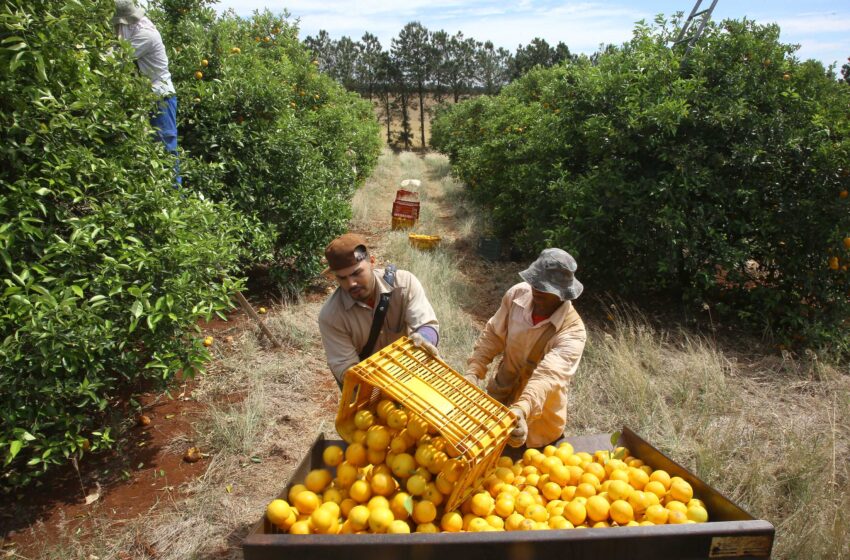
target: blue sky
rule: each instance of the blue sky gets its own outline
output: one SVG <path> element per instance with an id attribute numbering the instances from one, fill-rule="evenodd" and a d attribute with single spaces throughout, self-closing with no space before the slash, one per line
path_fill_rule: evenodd
<path id="1" fill-rule="evenodd" d="M 659 13 L 669 15 L 677 11 L 690 13 L 694 0 L 661 1 L 649 0 L 594 2 L 523 0 L 511 3 L 493 0 L 456 1 L 452 0 L 404 0 L 397 2 L 373 0 L 344 1 L 340 0 L 220 0 L 216 7 L 221 11 L 231 8 L 239 15 L 248 16 L 256 9 L 267 8 L 277 13 L 287 9 L 293 18 L 300 19 L 301 36 L 314 35 L 321 29 L 326 29 L 334 39 L 344 35 L 359 39 L 366 30 L 378 36 L 384 48 L 389 48 L 391 40 L 407 22 L 418 21 L 431 30 L 459 31 L 480 41 L 489 40 L 512 51 L 538 36 L 553 44 L 563 40 L 574 53 L 593 53 L 600 43 L 621 43 L 629 39 L 634 22 L 643 19 L 650 21 Z M 762 23 L 775 22 L 781 26 L 781 41 L 800 45 L 799 59 L 814 58 L 828 64 L 837 61 L 839 68 L 850 55 L 850 2 L 833 0 L 784 1 L 718 0 L 713 16 L 715 20 L 746 17 Z M 704 0 L 702 6 L 709 7 L 712 0 Z"/>

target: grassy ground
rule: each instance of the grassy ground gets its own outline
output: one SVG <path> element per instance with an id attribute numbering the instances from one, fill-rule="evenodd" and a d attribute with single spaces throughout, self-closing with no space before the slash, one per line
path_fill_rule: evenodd
<path id="1" fill-rule="evenodd" d="M 583 298 L 576 303 L 580 314 L 603 319 L 590 322 L 587 350 L 572 390 L 568 434 L 609 432 L 627 425 L 756 516 L 770 521 L 778 527 L 773 558 L 846 558 L 850 549 L 850 475 L 847 458 L 850 445 L 850 380 L 846 372 L 807 357 L 747 355 L 725 349 L 722 344 L 672 327 L 662 331 L 636 311 L 616 302 Z M 240 543 L 268 503 L 287 482 L 287 477 L 319 431 L 332 432 L 338 393 L 325 366 L 316 320 L 323 297 L 277 306 L 266 321 L 286 347 L 273 352 L 250 327 L 241 332 L 234 344 L 221 351 L 192 394 L 207 410 L 195 422 L 196 432 L 172 442 L 177 454 L 192 440 L 211 452 L 206 473 L 139 518 L 117 521 L 101 510 L 88 535 L 68 534 L 62 542 L 46 542 L 33 558 L 241 558 Z M 474 209 L 463 200 L 462 187 L 449 177 L 446 159 L 436 155 L 393 154 L 386 152 L 369 183 L 354 198 L 352 228 L 367 235 L 378 259 L 412 271 L 421 280 L 441 322 L 442 352 L 450 364 L 461 371 L 483 322 L 494 312 L 504 289 L 516 282 L 520 263 L 485 264 L 471 251 L 481 224 Z M 407 243 L 407 232 L 390 232 L 390 212 L 395 189 L 403 178 L 421 178 L 422 213 L 416 232 L 442 235 L 442 247 L 431 253 L 416 251 Z"/>

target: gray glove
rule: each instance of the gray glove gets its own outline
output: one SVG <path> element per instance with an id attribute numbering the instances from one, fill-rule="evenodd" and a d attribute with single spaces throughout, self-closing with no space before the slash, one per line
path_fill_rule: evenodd
<path id="1" fill-rule="evenodd" d="M 519 447 L 525 444 L 528 434 L 528 430 L 527 423 L 524 411 L 520 408 L 516 406 L 511 406 L 510 409 L 517 417 L 517 424 L 511 432 L 507 443 L 512 447 Z"/>
<path id="2" fill-rule="evenodd" d="M 422 349 L 426 352 L 432 356 L 436 358 L 440 358 L 439 350 L 419 332 L 414 332 L 409 337 L 412 343 L 417 347 Z"/>

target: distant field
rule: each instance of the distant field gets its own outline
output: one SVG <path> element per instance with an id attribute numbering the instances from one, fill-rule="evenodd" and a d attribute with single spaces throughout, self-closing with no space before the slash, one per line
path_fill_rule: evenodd
<path id="1" fill-rule="evenodd" d="M 419 103 L 418 97 L 414 95 L 411 99 L 411 105 L 409 109 L 409 113 L 411 124 L 411 128 L 413 136 L 412 141 L 412 149 L 417 150 L 422 150 Z M 433 111 L 441 104 L 430 94 L 426 97 L 425 104 L 426 113 L 425 120 L 425 133 L 426 147 L 430 140 L 430 127 Z M 373 98 L 372 102 L 375 108 L 375 112 L 382 126 L 382 132 L 381 136 L 385 144 L 387 143 L 387 133 L 386 126 L 385 109 L 377 98 Z M 399 108 L 393 115 L 393 119 L 391 125 L 391 134 L 393 138 L 393 143 L 398 145 L 398 135 L 402 129 L 401 124 L 402 122 Z M 443 98 L 442 103 L 453 103 L 453 99 L 450 95 Z M 467 99 L 463 96 L 460 100 Z M 400 144 L 398 147 L 403 148 Z"/>

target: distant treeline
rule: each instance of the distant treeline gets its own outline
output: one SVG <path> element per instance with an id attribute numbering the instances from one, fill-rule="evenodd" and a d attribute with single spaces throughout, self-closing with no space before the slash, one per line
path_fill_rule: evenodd
<path id="1" fill-rule="evenodd" d="M 457 103 L 461 96 L 480 93 L 495 94 L 505 85 L 538 65 L 548 67 L 573 58 L 567 45 L 562 42 L 553 47 L 545 39 L 535 38 L 526 46 L 519 45 L 514 54 L 503 48 L 496 48 L 491 41 L 480 41 L 465 37 L 461 31 L 451 36 L 445 31 L 430 31 L 418 22 L 409 22 L 392 41 L 387 51 L 375 35 L 366 32 L 359 42 L 345 36 L 334 41 L 324 29 L 315 36 L 308 36 L 303 42 L 312 52 L 321 70 L 338 81 L 346 88 L 372 100 L 377 99 L 383 108 L 388 144 L 396 142 L 409 149 L 413 142 L 408 108 L 418 101 L 420 121 L 421 145 L 425 147 L 425 96 L 430 93 L 438 102 L 450 97 Z M 401 119 L 401 131 L 396 139 L 392 137 L 391 125 L 395 117 Z"/>

